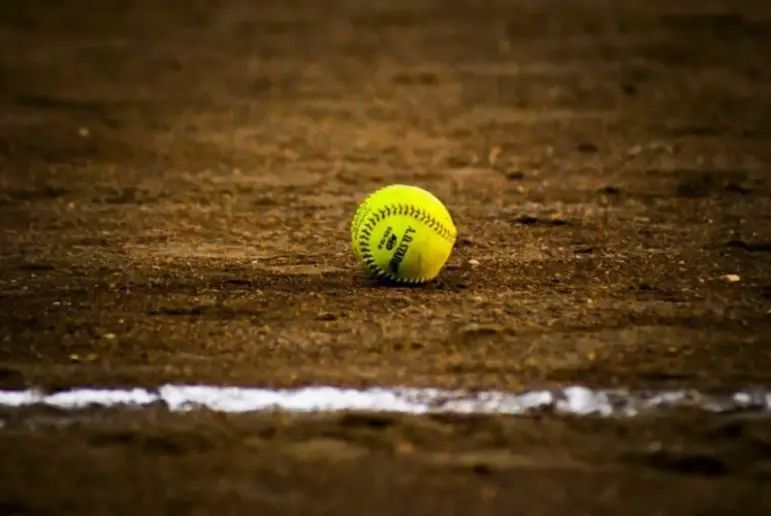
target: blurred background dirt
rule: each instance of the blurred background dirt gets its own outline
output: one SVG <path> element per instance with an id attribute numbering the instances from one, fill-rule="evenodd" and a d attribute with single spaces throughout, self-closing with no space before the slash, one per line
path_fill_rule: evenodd
<path id="1" fill-rule="evenodd" d="M 580 384 L 608 387 L 677 387 L 722 390 L 771 385 L 771 131 L 770 10 L 754 2 L 466 1 L 268 2 L 109 0 L 0 2 L 0 384 L 3 388 L 140 385 L 185 382 L 291 387 L 314 384 L 354 386 L 394 385 L 513 389 Z M 629 421 L 571 420 L 543 414 L 529 418 L 475 417 L 170 415 L 159 411 L 84 413 L 64 421 L 48 410 L 9 414 L 0 438 L 0 514 L 486 514 L 767 515 L 771 507 L 771 428 L 764 418 L 671 414 Z M 395 181 L 426 187 L 447 203 L 462 236 L 438 282 L 419 289 L 383 288 L 363 279 L 349 247 L 347 229 L 357 205 L 372 190 Z"/>

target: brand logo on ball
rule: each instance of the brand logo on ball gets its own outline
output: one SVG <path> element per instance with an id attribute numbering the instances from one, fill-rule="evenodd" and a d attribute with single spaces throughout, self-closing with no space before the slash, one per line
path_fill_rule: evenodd
<path id="1" fill-rule="evenodd" d="M 399 246 L 395 252 L 388 265 L 389 269 L 392 273 L 396 273 L 408 250 L 410 244 L 413 240 L 412 236 L 416 231 L 412 226 L 408 226 Z"/>
<path id="2" fill-rule="evenodd" d="M 392 250 L 394 244 L 392 242 L 398 238 L 393 232 L 393 227 L 388 226 L 378 244 L 378 249 L 381 250 L 385 247 L 388 250 Z"/>

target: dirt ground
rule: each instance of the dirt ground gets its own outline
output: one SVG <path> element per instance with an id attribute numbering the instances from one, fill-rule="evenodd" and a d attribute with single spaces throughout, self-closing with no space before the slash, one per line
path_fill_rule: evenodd
<path id="1" fill-rule="evenodd" d="M 675 387 L 722 390 L 771 385 L 771 74 L 771 10 L 758 2 L 507 0 L 254 1 L 112 0 L 99 2 L 27 0 L 0 4 L 0 388 L 158 385 L 168 382 L 272 386 L 332 385 L 518 389 L 575 384 L 609 387 Z M 374 415 L 171 415 L 162 410 L 86 412 L 64 425 L 47 409 L 11 414 L 0 436 L 0 514 L 251 515 L 738 515 L 771 514 L 771 421 L 756 415 L 671 414 L 628 420 L 571 419 L 542 414 L 526 418 Z M 349 246 L 348 226 L 358 203 L 372 190 L 394 182 L 429 188 L 447 204 L 461 233 L 457 246 L 439 281 L 421 288 L 389 288 L 362 278 Z"/>

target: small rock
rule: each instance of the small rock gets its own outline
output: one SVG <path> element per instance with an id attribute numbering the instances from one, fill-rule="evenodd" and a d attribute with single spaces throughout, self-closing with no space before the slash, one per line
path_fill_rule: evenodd
<path id="1" fill-rule="evenodd" d="M 634 146 L 629 149 L 628 148 L 627 155 L 630 156 L 636 156 L 642 153 L 642 146 L 638 145 L 634 145 Z"/>
<path id="2" fill-rule="evenodd" d="M 507 329 L 503 326 L 498 324 L 485 324 L 471 323 L 462 327 L 460 331 L 464 334 L 475 334 L 480 335 L 487 334 L 487 335 L 504 333 Z"/>
<path id="3" fill-rule="evenodd" d="M 500 146 L 495 146 L 490 149 L 490 150 L 488 154 L 488 162 L 489 164 L 494 166 L 498 160 L 501 154 L 502 150 Z"/>
<path id="4" fill-rule="evenodd" d="M 408 441 L 401 441 L 394 447 L 394 451 L 399 455 L 409 455 L 414 453 L 414 446 Z"/>
<path id="5" fill-rule="evenodd" d="M 663 445 L 661 442 L 655 441 L 650 443 L 649 442 L 648 449 L 650 452 L 658 452 L 662 450 L 663 449 Z"/>
<path id="6" fill-rule="evenodd" d="M 741 280 L 740 276 L 735 274 L 730 274 L 722 276 L 721 275 L 721 279 L 728 282 L 737 282 Z"/>
<path id="7" fill-rule="evenodd" d="M 109 340 L 114 340 L 116 337 L 117 336 L 113 333 L 106 333 L 103 337 L 104 339 Z"/>
<path id="8" fill-rule="evenodd" d="M 468 264 L 474 267 L 475 267 L 481 264 L 480 263 L 478 260 L 472 258 L 468 260 Z"/>
<path id="9" fill-rule="evenodd" d="M 656 141 L 649 143 L 648 147 L 651 151 L 658 152 L 663 152 L 667 154 L 673 154 L 674 148 L 670 145 L 663 142 Z"/>
<path id="10" fill-rule="evenodd" d="M 299 153 L 291 149 L 284 149 L 282 152 L 283 156 L 288 159 L 292 161 L 296 161 L 300 157 Z"/>

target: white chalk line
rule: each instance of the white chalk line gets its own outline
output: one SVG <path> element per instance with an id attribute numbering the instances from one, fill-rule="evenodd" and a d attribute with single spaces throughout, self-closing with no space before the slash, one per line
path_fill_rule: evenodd
<path id="1" fill-rule="evenodd" d="M 359 390 L 334 387 L 311 387 L 282 390 L 258 388 L 199 385 L 165 385 L 155 389 L 134 388 L 124 389 L 79 388 L 46 394 L 37 390 L 0 390 L 0 409 L 20 409 L 37 406 L 46 406 L 66 410 L 90 408 L 141 407 L 160 404 L 173 412 L 187 412 L 200 409 L 228 413 L 241 413 L 267 411 L 306 412 L 370 411 L 415 414 L 448 413 L 453 414 L 498 414 L 521 415 L 532 411 L 547 410 L 559 414 L 610 417 L 631 417 L 666 408 L 687 408 L 716 413 L 743 411 L 771 413 L 771 391 L 764 389 L 748 390 L 722 394 L 710 394 L 687 390 L 656 390 L 595 389 L 579 386 L 550 390 L 531 390 L 519 392 L 493 391 L 460 391 L 425 388 L 375 388 Z"/>

